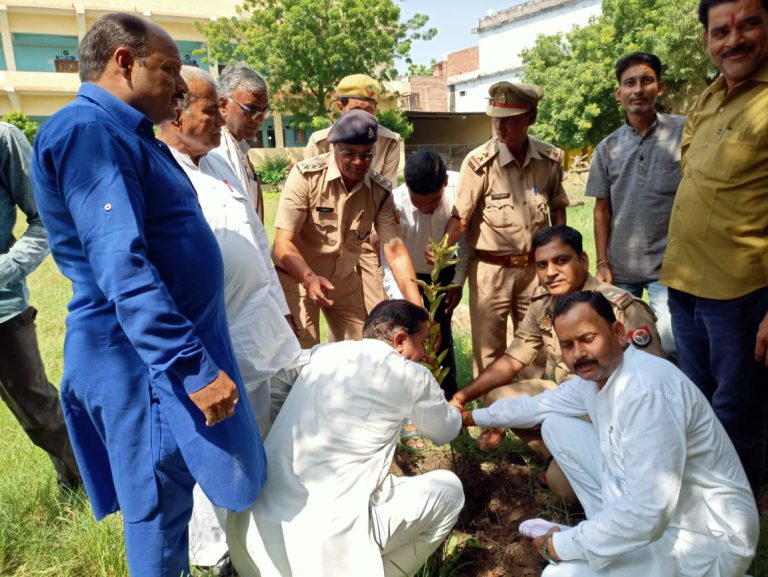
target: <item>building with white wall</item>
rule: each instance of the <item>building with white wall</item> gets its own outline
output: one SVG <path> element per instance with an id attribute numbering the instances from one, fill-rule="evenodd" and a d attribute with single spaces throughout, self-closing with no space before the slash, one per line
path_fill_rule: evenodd
<path id="1" fill-rule="evenodd" d="M 449 77 L 447 82 L 451 94 L 452 110 L 456 112 L 483 112 L 487 105 L 489 87 L 500 80 L 519 81 L 522 73 L 521 51 L 533 46 L 538 36 L 570 31 L 574 26 L 587 24 L 590 18 L 601 14 L 601 0 L 529 0 L 481 18 L 473 31 L 478 37 L 479 62 L 476 70 Z"/>

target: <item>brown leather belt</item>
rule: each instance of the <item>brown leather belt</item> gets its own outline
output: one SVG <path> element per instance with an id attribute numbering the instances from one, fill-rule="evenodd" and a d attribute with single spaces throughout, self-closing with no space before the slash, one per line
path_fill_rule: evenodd
<path id="1" fill-rule="evenodd" d="M 530 262 L 530 254 L 516 255 L 498 255 L 485 251 L 479 250 L 475 250 L 474 253 L 477 259 L 487 263 L 510 268 L 525 268 L 529 266 Z"/>

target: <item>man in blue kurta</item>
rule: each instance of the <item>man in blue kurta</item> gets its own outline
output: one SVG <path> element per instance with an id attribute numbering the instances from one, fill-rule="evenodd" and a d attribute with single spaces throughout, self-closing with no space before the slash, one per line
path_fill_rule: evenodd
<path id="1" fill-rule="evenodd" d="M 196 481 L 215 505 L 239 511 L 253 503 L 265 479 L 265 456 L 249 404 L 236 402 L 244 394 L 227 328 L 223 296 L 222 262 L 217 243 L 200 210 L 194 188 L 165 145 L 155 139 L 152 124 L 174 118 L 178 101 L 188 89 L 180 76 L 180 55 L 171 37 L 159 27 L 134 15 L 112 14 L 100 18 L 86 34 L 79 48 L 81 87 L 77 99 L 41 126 L 34 149 L 33 178 L 39 209 L 48 231 L 53 255 L 61 271 L 72 281 L 73 297 L 69 305 L 61 393 L 64 412 L 82 477 L 98 519 L 121 508 L 123 513 L 128 564 L 133 577 L 177 577 L 188 574 L 187 527 L 192 508 L 192 489 Z"/>

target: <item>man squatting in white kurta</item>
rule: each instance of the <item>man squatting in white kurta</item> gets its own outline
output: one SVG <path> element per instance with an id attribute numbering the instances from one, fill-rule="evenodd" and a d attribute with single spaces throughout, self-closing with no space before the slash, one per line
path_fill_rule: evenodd
<path id="1" fill-rule="evenodd" d="M 290 312 L 271 259 L 267 235 L 246 193 L 238 187 L 238 180 L 228 164 L 219 156 L 207 153 L 219 143 L 224 121 L 219 109 L 216 86 L 209 74 L 195 67 L 183 66 L 181 73 L 188 85 L 189 93 L 183 101 L 179 118 L 160 127 L 159 138 L 168 144 L 175 158 L 192 182 L 205 217 L 212 229 L 221 250 L 224 263 L 224 290 L 227 318 L 235 355 L 260 432 L 264 439 L 280 404 L 301 368 L 301 350 L 296 336 L 286 318 Z M 194 565 L 215 566 L 227 552 L 224 530 L 226 511 L 213 506 L 199 488 L 195 486 L 193 515 L 190 524 L 190 556 Z"/>
<path id="2" fill-rule="evenodd" d="M 587 520 L 572 528 L 549 524 L 549 530 L 535 537 L 533 543 L 550 562 L 543 575 L 547 577 L 577 576 L 582 577 L 610 576 L 635 577 L 663 576 L 710 577 L 743 577 L 755 553 L 758 534 L 758 518 L 750 487 L 733 446 L 703 395 L 689 379 L 671 363 L 628 346 L 623 325 L 615 320 L 610 304 L 600 293 L 584 291 L 563 296 L 554 309 L 554 325 L 566 364 L 577 376 L 538 396 L 501 399 L 489 407 L 463 413 L 464 425 L 530 427 L 541 424 L 544 441 L 562 468 L 584 508 Z M 592 422 L 577 418 L 587 413 Z"/>
<path id="3" fill-rule="evenodd" d="M 417 362 L 423 357 L 429 319 L 425 310 L 404 300 L 389 300 L 376 305 L 364 324 L 364 340 L 337 342 L 313 347 L 311 356 L 289 394 L 267 437 L 268 479 L 261 495 L 250 511 L 228 517 L 227 534 L 231 557 L 240 577 L 383 577 L 407 577 L 415 574 L 451 530 L 465 501 L 460 480 L 450 471 L 438 470 L 413 477 L 395 477 L 389 472 L 404 417 L 409 417 L 423 435 L 440 445 L 454 439 L 462 426 L 458 410 L 448 404 L 432 373 Z"/>

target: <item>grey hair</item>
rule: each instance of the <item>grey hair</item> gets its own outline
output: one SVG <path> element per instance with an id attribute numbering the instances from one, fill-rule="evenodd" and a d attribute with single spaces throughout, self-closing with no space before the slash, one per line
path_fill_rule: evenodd
<path id="1" fill-rule="evenodd" d="M 227 65 L 222 71 L 219 78 L 219 95 L 228 98 L 238 89 L 257 94 L 265 93 L 268 97 L 268 87 L 262 75 L 241 63 L 233 63 Z"/>
<path id="2" fill-rule="evenodd" d="M 183 65 L 180 70 L 180 74 L 188 86 L 192 82 L 205 84 L 218 93 L 218 87 L 216 82 L 209 73 L 195 66 Z M 188 90 L 179 104 L 182 113 L 187 114 L 191 105 L 197 98 Z"/>

